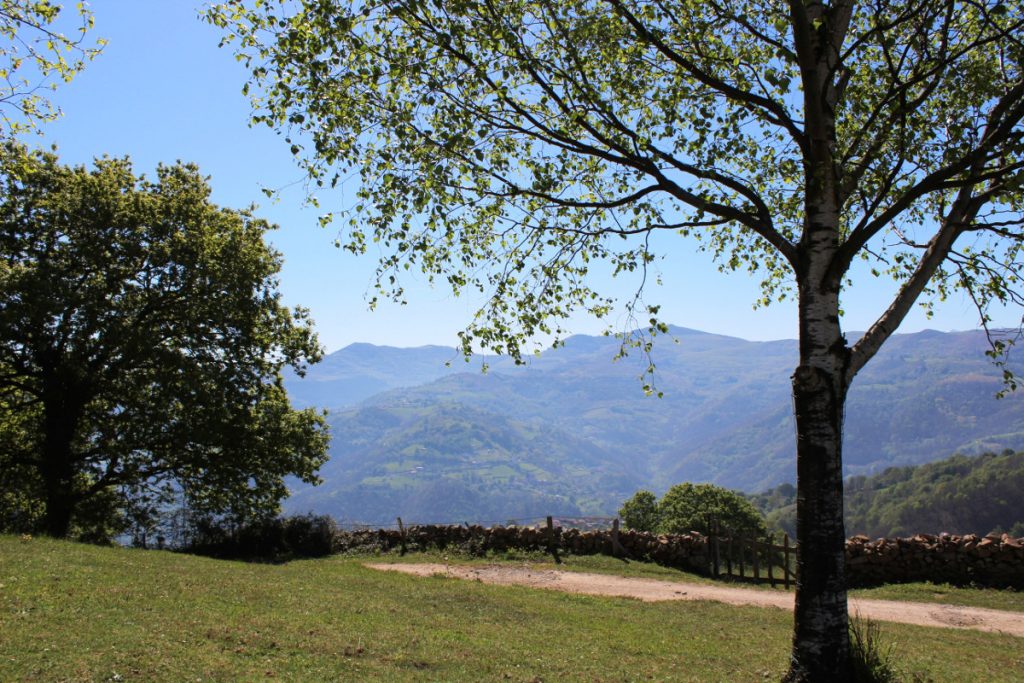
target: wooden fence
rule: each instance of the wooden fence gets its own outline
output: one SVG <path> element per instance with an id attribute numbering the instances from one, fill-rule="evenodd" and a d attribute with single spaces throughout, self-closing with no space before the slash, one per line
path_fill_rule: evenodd
<path id="1" fill-rule="evenodd" d="M 708 523 L 709 532 L 708 536 L 709 574 L 713 577 L 734 577 L 740 580 L 767 583 L 774 587 L 780 582 L 787 590 L 796 582 L 796 542 L 791 543 L 787 534 L 782 534 L 782 543 L 776 543 L 776 534 L 769 534 L 762 538 L 735 533 L 721 527 L 716 519 L 711 518 Z"/>

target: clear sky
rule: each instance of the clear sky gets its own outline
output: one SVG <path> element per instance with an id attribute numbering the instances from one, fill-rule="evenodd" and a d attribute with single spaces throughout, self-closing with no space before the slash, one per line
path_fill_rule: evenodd
<path id="1" fill-rule="evenodd" d="M 256 202 L 259 215 L 281 226 L 270 239 L 285 258 L 280 287 L 288 304 L 310 308 L 322 341 L 329 352 L 355 342 L 407 346 L 457 343 L 456 333 L 471 320 L 475 301 L 455 298 L 443 288 L 432 289 L 416 278 L 408 279 L 409 305 L 385 305 L 370 313 L 364 296 L 370 291 L 375 263 L 371 252 L 359 259 L 333 247 L 334 230 L 318 228 L 315 210 L 303 208 L 302 175 L 293 164 L 287 145 L 269 129 L 248 127 L 249 104 L 240 91 L 247 74 L 227 49 L 218 49 L 219 31 L 196 18 L 200 4 L 187 0 L 92 0 L 97 35 L 110 41 L 104 52 L 71 83 L 62 86 L 52 95 L 65 117 L 45 128 L 44 137 L 25 136 L 30 145 L 56 144 L 64 163 L 88 163 L 97 155 L 131 156 L 137 172 L 151 173 L 159 162 L 191 161 L 210 177 L 216 203 L 237 209 Z M 694 253 L 693 242 L 665 241 L 665 258 L 655 264 L 664 284 L 649 288 L 644 300 L 662 305 L 662 319 L 673 324 L 755 340 L 796 338 L 796 311 L 791 303 L 753 311 L 758 282 L 746 274 L 720 275 L 707 254 Z M 844 300 L 846 330 L 865 330 L 885 308 L 893 290 L 890 284 L 862 277 Z M 942 303 L 931 321 L 915 311 L 899 331 L 973 329 L 978 317 L 966 299 Z M 616 329 L 625 323 L 618 317 L 603 322 L 580 317 L 568 325 L 573 332 L 596 334 L 610 324 Z M 636 283 L 598 276 L 611 290 L 628 299 Z M 1020 312 L 1008 311 L 995 320 L 1000 325 L 1013 326 L 1020 321 Z M 285 188 L 276 202 L 263 196 L 262 187 Z M 336 208 L 346 200 L 342 195 L 321 197 L 328 208 Z"/>

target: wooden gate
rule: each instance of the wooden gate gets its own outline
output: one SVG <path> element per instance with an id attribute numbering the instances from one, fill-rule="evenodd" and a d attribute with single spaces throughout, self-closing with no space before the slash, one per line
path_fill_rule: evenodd
<path id="1" fill-rule="evenodd" d="M 709 555 L 709 573 L 714 577 L 732 577 L 738 580 L 767 583 L 774 587 L 779 582 L 788 590 L 796 582 L 796 543 L 790 541 L 788 534 L 781 534 L 781 543 L 776 543 L 776 534 L 769 534 L 762 538 L 735 533 L 721 526 L 716 518 L 711 518 L 708 523 Z"/>

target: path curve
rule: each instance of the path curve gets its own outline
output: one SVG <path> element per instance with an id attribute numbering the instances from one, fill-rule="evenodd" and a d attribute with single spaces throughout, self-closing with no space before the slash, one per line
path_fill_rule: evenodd
<path id="1" fill-rule="evenodd" d="M 378 570 L 399 572 L 421 576 L 438 575 L 502 585 L 517 585 L 582 594 L 635 598 L 644 601 L 691 600 L 706 600 L 738 605 L 773 607 L 792 611 L 794 602 L 793 593 L 749 589 L 587 573 L 533 569 L 526 567 L 504 565 L 472 566 L 431 563 L 412 564 L 402 563 L 367 563 L 367 567 Z M 850 613 L 869 619 L 934 627 L 961 628 L 1001 633 L 1024 638 L 1024 613 L 952 605 L 849 598 Z"/>

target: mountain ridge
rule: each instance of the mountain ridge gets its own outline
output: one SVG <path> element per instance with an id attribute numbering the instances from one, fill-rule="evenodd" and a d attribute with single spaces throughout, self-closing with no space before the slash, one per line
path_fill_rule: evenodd
<path id="1" fill-rule="evenodd" d="M 500 491 L 507 501 L 520 486 L 524 496 L 556 496 L 574 510 L 613 513 L 622 483 L 661 491 L 680 481 L 707 481 L 753 492 L 795 479 L 794 433 L 788 377 L 798 361 L 796 340 L 755 341 L 672 326 L 668 335 L 660 335 L 654 348 L 655 384 L 665 397 L 644 397 L 640 378 L 648 364 L 634 352 L 613 363 L 622 342 L 614 337 L 575 335 L 517 367 L 507 359 L 488 358 L 489 371 L 481 374 L 477 359 L 467 368 L 454 348 L 349 346 L 325 359 L 326 371 L 310 368 L 310 383 L 289 381 L 289 390 L 300 405 L 316 404 L 317 395 L 331 397 L 331 424 L 352 424 L 376 412 L 375 446 L 355 445 L 343 438 L 332 445 L 323 488 L 297 491 L 288 509 L 332 512 L 343 497 L 346 517 L 357 518 L 359 509 L 384 511 L 374 493 L 378 479 L 363 487 L 368 465 L 394 462 L 428 432 L 409 430 L 410 406 L 418 406 L 418 420 L 438 419 L 439 405 L 460 413 L 451 438 L 465 443 L 501 424 L 507 437 L 501 455 L 516 472 L 515 451 L 519 448 L 547 478 L 512 477 Z M 1024 447 L 1024 405 L 1016 394 L 996 402 L 1001 375 L 986 356 L 985 333 L 974 331 L 946 333 L 930 330 L 893 337 L 853 383 L 848 402 L 845 447 L 846 474 L 868 474 L 895 465 L 918 464 L 964 452 Z M 468 495 L 479 503 L 493 487 L 486 475 L 469 488 L 456 472 L 446 475 L 441 467 L 433 484 L 442 499 Z M 578 466 L 592 454 L 606 454 L 603 471 L 589 478 Z M 558 452 L 572 472 L 542 458 L 544 449 Z M 412 514 L 430 516 L 433 504 L 426 494 Z M 444 460 L 444 444 L 433 443 L 433 459 Z M 395 419 L 386 425 L 377 418 L 388 413 Z M 554 482 L 560 476 L 578 477 L 579 481 Z M 548 432 L 547 441 L 538 441 L 537 430 Z M 414 485 L 404 496 L 420 495 Z M 469 502 L 458 513 L 472 512 Z"/>

